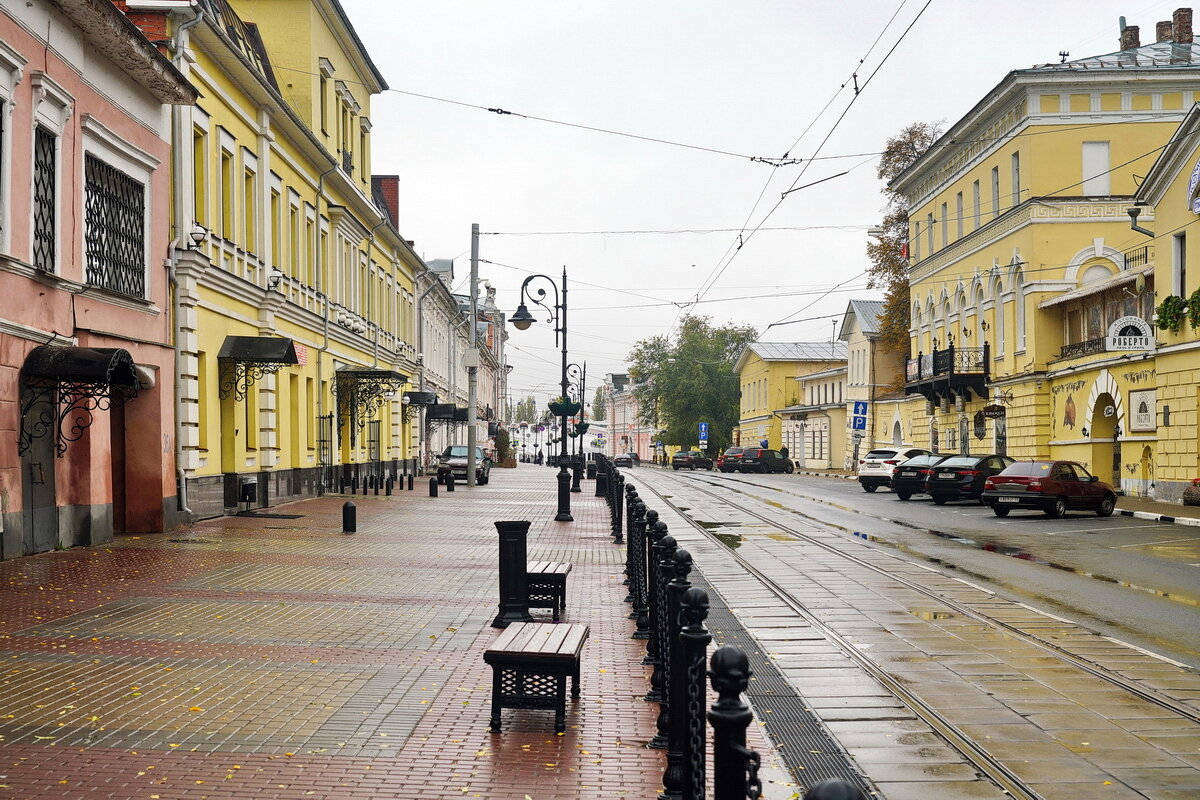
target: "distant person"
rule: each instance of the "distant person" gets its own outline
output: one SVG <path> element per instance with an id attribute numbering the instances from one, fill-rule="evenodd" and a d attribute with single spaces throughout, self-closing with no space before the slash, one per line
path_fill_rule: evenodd
<path id="1" fill-rule="evenodd" d="M 780 450 L 780 454 L 786 459 L 788 458 L 789 451 L 787 447 L 783 446 Z"/>
<path id="2" fill-rule="evenodd" d="M 540 449 L 536 453 L 535 458 L 535 462 L 538 466 L 543 464 L 543 453 Z"/>

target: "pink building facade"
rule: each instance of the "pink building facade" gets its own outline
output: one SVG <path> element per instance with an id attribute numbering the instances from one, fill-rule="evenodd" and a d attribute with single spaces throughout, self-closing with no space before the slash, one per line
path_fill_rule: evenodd
<path id="1" fill-rule="evenodd" d="M 67 4 L 35 0 L 0 6 L 0 298 L 0 495 L 0 558 L 112 540 L 114 532 L 158 532 L 178 523 L 173 432 L 175 364 L 170 332 L 170 269 L 164 262 L 171 232 L 169 182 L 171 106 L 195 102 L 195 91 L 170 63 L 109 0 L 78 0 Z"/>
<path id="2" fill-rule="evenodd" d="M 609 456 L 629 452 L 636 453 L 641 461 L 652 461 L 656 454 L 654 437 L 656 430 L 642 416 L 640 406 L 633 392 L 633 386 L 627 374 L 609 374 L 606 379 L 605 388 L 606 401 L 607 445 L 605 451 Z"/>

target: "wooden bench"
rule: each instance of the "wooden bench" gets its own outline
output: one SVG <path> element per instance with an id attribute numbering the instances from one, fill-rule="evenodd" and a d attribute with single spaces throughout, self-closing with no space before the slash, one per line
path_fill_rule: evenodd
<path id="1" fill-rule="evenodd" d="M 589 634 L 589 626 L 580 623 L 560 625 L 532 623 L 512 623 L 484 653 L 484 661 L 493 667 L 493 682 L 490 726 L 491 732 L 500 732 L 502 708 L 555 709 L 555 732 L 565 732 L 566 682 L 568 675 L 572 680 L 572 698 L 578 698 L 581 652 Z"/>
<path id="2" fill-rule="evenodd" d="M 535 561 L 527 564 L 527 591 L 529 608 L 548 608 L 552 610 L 554 622 L 560 621 L 560 614 L 566 607 L 566 579 L 572 567 L 571 563 L 543 561 Z"/>

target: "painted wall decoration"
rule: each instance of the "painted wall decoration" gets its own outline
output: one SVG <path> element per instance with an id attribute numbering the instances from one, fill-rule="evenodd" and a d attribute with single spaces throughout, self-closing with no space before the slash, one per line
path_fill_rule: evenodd
<path id="1" fill-rule="evenodd" d="M 1156 421 L 1157 412 L 1156 397 L 1156 390 L 1138 390 L 1129 392 L 1130 420 L 1130 432 L 1151 432 L 1157 429 Z"/>

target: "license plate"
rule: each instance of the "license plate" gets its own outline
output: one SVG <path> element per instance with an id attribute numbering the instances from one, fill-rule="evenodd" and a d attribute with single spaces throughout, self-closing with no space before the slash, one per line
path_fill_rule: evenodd
<path id="1" fill-rule="evenodd" d="M 1011 504 L 1015 504 L 1019 503 L 1019 498 L 1013 497 L 1000 497 L 995 500 L 1000 503 Z"/>
<path id="2" fill-rule="evenodd" d="M 952 473 L 941 473 L 936 477 L 939 479 L 954 479 L 958 476 Z"/>
<path id="3" fill-rule="evenodd" d="M 900 476 L 907 477 L 914 477 L 918 474 L 914 471 L 903 471 Z"/>

